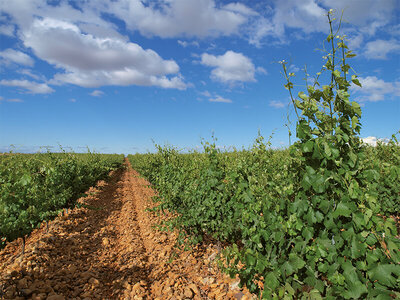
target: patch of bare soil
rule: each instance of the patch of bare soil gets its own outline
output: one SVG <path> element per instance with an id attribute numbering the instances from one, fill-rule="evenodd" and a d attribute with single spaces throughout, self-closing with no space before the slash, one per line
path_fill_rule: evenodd
<path id="1" fill-rule="evenodd" d="M 155 193 L 146 181 L 135 172 L 126 160 L 126 169 L 113 172 L 107 182 L 101 181 L 87 192 L 88 196 L 80 200 L 86 208 L 76 208 L 50 222 L 48 232 L 45 226 L 33 232 L 27 239 L 25 254 L 21 255 L 21 244 L 19 240 L 11 243 L 0 252 L 0 299 L 46 299 L 50 300 L 67 299 L 231 299 L 253 299 L 252 294 L 238 287 L 238 279 L 231 279 L 219 271 L 216 265 L 216 259 L 219 248 L 213 244 L 205 244 L 195 247 L 189 251 L 184 251 L 175 247 L 176 233 L 158 231 L 154 227 L 163 216 L 157 217 L 146 209 L 153 205 L 151 198 Z"/>

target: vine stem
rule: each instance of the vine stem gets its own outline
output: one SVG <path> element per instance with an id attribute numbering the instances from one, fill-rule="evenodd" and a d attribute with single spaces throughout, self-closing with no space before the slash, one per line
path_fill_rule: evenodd
<path id="1" fill-rule="evenodd" d="M 333 72 L 335 67 L 335 54 L 336 50 L 334 46 L 334 42 L 332 25 L 332 21 L 330 17 L 331 12 L 328 12 L 327 16 L 328 18 L 330 29 L 331 40 L 332 52 L 332 61 L 331 78 L 330 89 L 333 89 L 334 76 Z M 329 99 L 330 117 L 331 124 L 330 132 L 331 136 L 333 133 L 333 118 L 332 101 L 330 100 Z"/>
<path id="2" fill-rule="evenodd" d="M 282 62 L 282 65 L 283 67 L 286 80 L 287 80 L 289 93 L 291 98 L 291 100 L 293 104 L 297 118 L 300 120 L 299 113 L 298 115 L 297 109 L 292 92 L 292 90 L 290 86 L 291 82 L 290 83 L 289 77 L 287 73 L 286 62 Z"/>

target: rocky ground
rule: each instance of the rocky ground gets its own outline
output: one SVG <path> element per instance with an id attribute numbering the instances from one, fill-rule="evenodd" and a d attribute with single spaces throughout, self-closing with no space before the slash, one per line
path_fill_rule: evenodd
<path id="1" fill-rule="evenodd" d="M 86 208 L 76 208 L 50 222 L 48 232 L 45 226 L 33 232 L 27 239 L 25 254 L 21 255 L 21 241 L 14 241 L 0 252 L 0 299 L 46 299 L 50 300 L 67 299 L 241 299 L 255 299 L 247 290 L 239 288 L 237 279 L 232 279 L 218 271 L 217 262 L 219 247 L 212 243 L 205 243 L 185 252 L 175 247 L 176 233 L 159 231 L 154 227 L 164 216 L 156 216 L 145 209 L 152 206 L 151 198 L 154 194 L 148 183 L 135 172 L 126 161 L 126 169 L 113 172 L 107 182 L 102 181 L 88 191 L 88 196 L 80 200 Z"/>

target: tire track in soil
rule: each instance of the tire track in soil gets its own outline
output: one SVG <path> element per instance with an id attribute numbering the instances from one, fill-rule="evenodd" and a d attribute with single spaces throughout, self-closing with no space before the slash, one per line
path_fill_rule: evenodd
<path id="1" fill-rule="evenodd" d="M 191 251 L 175 250 L 176 232 L 159 232 L 153 227 L 165 216 L 157 216 L 145 210 L 153 205 L 150 199 L 155 194 L 147 181 L 140 177 L 138 173 L 131 169 L 129 162 L 126 160 L 124 169 L 113 171 L 108 182 L 100 181 L 96 187 L 90 189 L 86 198 L 79 200 L 90 208 L 76 208 L 50 222 L 48 233 L 44 227 L 35 231 L 28 237 L 25 254 L 20 255 L 20 241 L 14 241 L 0 252 L 0 299 L 47 299 L 51 300 L 68 299 L 238 299 L 244 300 L 253 298 L 249 291 L 238 288 L 238 280 L 230 279 L 219 272 L 215 263 L 219 247 L 211 243 L 194 247 Z"/>

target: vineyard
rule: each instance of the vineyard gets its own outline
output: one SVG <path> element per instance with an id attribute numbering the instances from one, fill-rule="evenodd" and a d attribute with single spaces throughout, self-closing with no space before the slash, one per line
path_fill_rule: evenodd
<path id="1" fill-rule="evenodd" d="M 191 257 L 196 270 L 184 271 L 192 266 L 168 245 L 168 251 L 163 249 L 166 238 L 161 232 L 177 233 L 176 249 L 181 245 L 198 247 L 207 242 L 222 248 L 218 267 L 233 278 L 238 275 L 241 284 L 257 297 L 268 299 L 393 299 L 400 298 L 400 145 L 395 133 L 390 140 L 373 147 L 364 144 L 360 138 L 362 112 L 360 104 L 350 98 L 350 85 L 360 85 L 356 74 L 351 75 L 348 60 L 355 56 L 346 46 L 346 38 L 333 32 L 332 12 L 328 12 L 330 33 L 326 41 L 331 49 L 324 57 L 325 63 L 310 85 L 307 81 L 305 90 L 295 94 L 294 74 L 289 72 L 285 61 L 281 62 L 286 88 L 289 92 L 296 118 L 296 141 L 287 149 L 273 149 L 270 142 L 260 134 L 248 150 L 223 151 L 217 145 L 217 139 L 202 142 L 203 151 L 185 153 L 174 147 L 156 145 L 157 153 L 128 155 L 126 164 L 122 155 L 55 153 L 25 155 L 7 154 L 0 156 L 0 236 L 3 246 L 26 235 L 53 219 L 66 209 L 86 208 L 90 217 L 86 218 L 81 211 L 76 213 L 77 220 L 65 218 L 70 231 L 79 226 L 76 232 L 85 248 L 75 241 L 71 242 L 76 252 L 95 265 L 102 257 L 101 266 L 74 291 L 75 276 L 58 290 L 72 298 L 82 294 L 102 298 L 95 290 L 100 288 L 107 297 L 119 298 L 125 286 L 125 293 L 134 293 L 131 285 L 138 286 L 135 296 L 160 299 L 172 298 L 172 292 L 179 299 L 211 295 L 194 284 L 198 271 L 210 270 L 209 262 L 199 267 L 199 258 Z M 102 205 L 99 212 L 77 200 L 88 195 L 86 191 L 101 179 L 106 179 L 112 169 L 122 172 L 111 181 L 116 187 L 107 189 L 98 202 Z M 159 221 L 159 236 L 154 243 L 153 224 L 142 215 L 145 210 Z M 150 192 L 145 179 L 136 176 L 136 171 L 148 180 L 154 190 Z M 144 195 L 153 198 L 152 205 L 144 205 Z M 186 284 L 192 288 L 181 289 L 177 279 Z M 172 284 L 166 274 L 177 273 Z M 119 275 L 129 279 L 123 283 L 119 281 Z M 115 243 L 109 242 L 113 235 L 117 236 Z M 89 289 L 89 282 L 97 286 Z M 174 264 L 174 256 L 180 264 Z M 124 268 L 131 263 L 134 267 Z"/>
<path id="2" fill-rule="evenodd" d="M 28 234 L 42 223 L 51 219 L 58 215 L 62 210 L 74 207 L 78 198 L 82 196 L 87 189 L 95 184 L 98 180 L 106 178 L 111 170 L 121 167 L 124 155 L 109 155 L 89 153 L 85 154 L 61 153 L 37 154 L 6 154 L 0 156 L 0 236 L 2 244 Z"/>
<path id="3" fill-rule="evenodd" d="M 286 150 L 272 150 L 260 135 L 252 148 L 246 151 L 224 152 L 218 149 L 214 143 L 204 142 L 204 153 L 180 154 L 178 150 L 171 147 L 159 147 L 157 154 L 133 155 L 127 156 L 134 168 L 147 178 L 157 191 L 158 210 L 174 212 L 178 217 L 163 224 L 166 228 L 179 228 L 183 238 L 188 237 L 195 243 L 201 242 L 204 237 L 211 237 L 217 240 L 230 242 L 231 246 L 224 251 L 226 263 L 223 269 L 233 275 L 239 273 L 243 283 L 254 292 L 259 292 L 261 288 L 279 298 L 292 297 L 301 293 L 314 299 L 330 295 L 335 298 L 343 294 L 347 298 L 362 298 L 365 293 L 385 299 L 383 295 L 399 295 L 399 277 L 400 273 L 398 243 L 399 236 L 396 219 L 382 216 L 398 216 L 400 200 L 400 147 L 393 143 L 387 145 L 381 144 L 376 147 L 364 146 L 361 164 L 366 167 L 360 177 L 368 181 L 368 198 L 373 204 L 374 213 L 366 208 L 366 204 L 353 196 L 345 202 L 334 203 L 334 199 L 326 198 L 328 183 L 320 183 L 316 176 L 309 181 L 296 179 L 297 173 L 292 170 L 301 164 L 301 157 Z M 305 190 L 313 194 L 310 202 L 300 198 L 298 193 Z M 245 267 L 237 268 L 238 261 L 244 263 Z"/>

